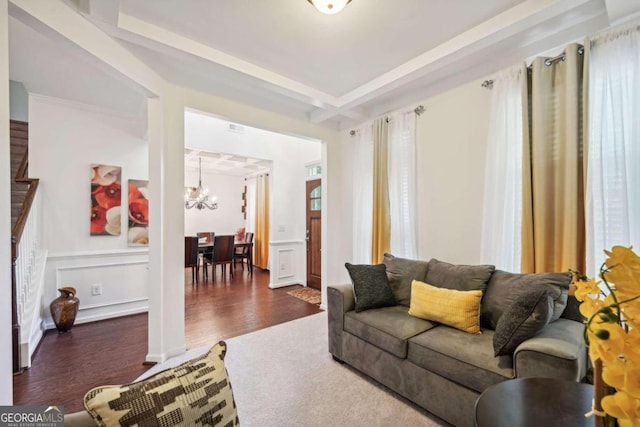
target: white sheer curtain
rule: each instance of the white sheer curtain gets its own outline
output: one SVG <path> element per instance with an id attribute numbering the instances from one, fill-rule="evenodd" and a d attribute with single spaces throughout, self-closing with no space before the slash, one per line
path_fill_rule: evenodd
<path id="1" fill-rule="evenodd" d="M 640 248 L 640 30 L 636 25 L 612 31 L 590 41 L 589 50 L 588 152 L 586 196 L 587 275 L 595 278 L 605 257 L 602 251 L 616 245 L 633 245 L 636 250 Z"/>
<path id="2" fill-rule="evenodd" d="M 353 161 L 353 175 L 352 179 L 353 185 L 353 258 L 352 262 L 358 264 L 370 264 L 372 255 L 373 199 L 373 140 L 371 122 L 355 131 L 355 139 Z"/>
<path id="3" fill-rule="evenodd" d="M 483 217 L 481 248 L 481 262 L 494 265 L 498 268 L 508 271 L 517 272 L 521 270 L 522 214 L 523 100 L 523 88 L 527 78 L 526 69 L 524 65 L 503 71 L 495 77 L 491 91 L 491 104 L 486 162 Z"/>
<path id="4" fill-rule="evenodd" d="M 394 114 L 389 117 L 389 154 L 388 158 L 389 166 L 388 180 L 391 230 L 391 239 L 390 246 L 392 254 L 396 256 L 413 259 L 417 258 L 416 222 L 416 113 L 413 110 Z"/>

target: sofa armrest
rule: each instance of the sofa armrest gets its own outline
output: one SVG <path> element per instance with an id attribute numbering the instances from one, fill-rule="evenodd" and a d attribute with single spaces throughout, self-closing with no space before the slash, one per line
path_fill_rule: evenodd
<path id="1" fill-rule="evenodd" d="M 64 415 L 64 427 L 96 427 L 97 425 L 93 419 L 88 412 L 84 411 L 77 412 Z"/>
<path id="2" fill-rule="evenodd" d="M 536 336 L 521 343 L 514 352 L 514 369 L 516 377 L 544 377 L 561 378 L 576 381 L 580 381 L 585 377 L 587 368 L 587 350 L 583 340 L 584 324 L 571 320 L 562 318 L 549 324 Z"/>
<path id="3" fill-rule="evenodd" d="M 351 283 L 344 285 L 331 285 L 327 287 L 327 302 L 328 320 L 329 350 L 335 358 L 342 360 L 342 335 L 344 328 L 344 314 L 349 311 L 355 309 L 355 298 Z"/>

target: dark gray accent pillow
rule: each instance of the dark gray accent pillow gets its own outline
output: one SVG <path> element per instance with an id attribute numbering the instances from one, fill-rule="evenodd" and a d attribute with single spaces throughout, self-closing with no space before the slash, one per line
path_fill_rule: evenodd
<path id="1" fill-rule="evenodd" d="M 582 323 L 586 318 L 580 313 L 579 308 L 581 302 L 576 299 L 574 295 L 568 295 L 567 304 L 560 318 L 565 318 L 571 320 L 577 321 Z"/>
<path id="2" fill-rule="evenodd" d="M 435 259 L 431 259 L 428 264 L 428 269 L 425 282 L 433 286 L 463 291 L 478 290 L 484 291 L 491 276 L 495 269 L 494 265 L 458 265 L 452 264 Z"/>
<path id="3" fill-rule="evenodd" d="M 389 281 L 391 289 L 397 304 L 409 307 L 411 296 L 411 284 L 414 279 L 425 283 L 428 266 L 428 262 L 397 257 L 385 252 L 383 262 L 386 267 L 386 271 Z"/>
<path id="4" fill-rule="evenodd" d="M 494 356 L 510 355 L 514 352 L 518 345 L 539 333 L 549 322 L 553 313 L 553 300 L 549 295 L 549 291 L 545 289 L 539 289 L 519 295 L 499 319 L 493 337 Z"/>
<path id="5" fill-rule="evenodd" d="M 355 299 L 355 311 L 358 312 L 369 309 L 397 305 L 390 287 L 386 272 L 386 267 L 384 264 L 370 265 L 354 265 L 349 263 L 345 263 L 353 284 Z"/>
<path id="6" fill-rule="evenodd" d="M 484 326 L 491 329 L 495 329 L 498 322 L 504 311 L 508 309 L 518 296 L 532 290 L 547 289 L 554 302 L 554 307 L 551 322 L 557 320 L 563 312 L 567 303 L 568 290 L 571 279 L 571 273 L 541 273 L 519 274 L 496 270 L 492 275 L 482 300 L 481 315 L 481 321 Z"/>

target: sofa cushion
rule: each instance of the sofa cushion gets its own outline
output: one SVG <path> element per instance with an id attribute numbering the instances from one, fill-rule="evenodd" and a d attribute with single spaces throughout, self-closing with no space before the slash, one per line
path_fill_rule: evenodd
<path id="1" fill-rule="evenodd" d="M 411 282 L 414 280 L 425 281 L 428 266 L 428 262 L 424 261 L 400 258 L 388 253 L 384 254 L 383 262 L 386 266 L 387 274 L 392 291 L 397 304 L 403 305 L 409 307 L 411 296 Z"/>
<path id="2" fill-rule="evenodd" d="M 497 270 L 492 275 L 482 301 L 481 318 L 482 324 L 491 329 L 495 329 L 499 319 L 505 310 L 507 310 L 519 295 L 537 289 L 544 289 L 548 291 L 554 302 L 553 312 L 550 322 L 557 320 L 566 308 L 568 290 L 571 279 L 570 273 L 552 273 L 518 274 Z"/>
<path id="3" fill-rule="evenodd" d="M 232 390 L 223 361 L 226 351 L 226 343 L 220 342 L 204 355 L 184 363 L 176 367 L 162 371 L 144 380 L 121 386 L 105 386 L 92 389 L 84 397 L 85 408 L 99 426 L 138 425 L 186 426 L 203 425 L 239 425 Z"/>
<path id="4" fill-rule="evenodd" d="M 479 320 L 482 290 L 462 291 L 436 287 L 420 281 L 414 280 L 412 284 L 411 301 L 409 314 L 416 317 L 445 324 L 470 333 L 481 334 Z"/>
<path id="5" fill-rule="evenodd" d="M 407 359 L 414 364 L 473 390 L 480 392 L 492 385 L 514 377 L 512 357 L 508 356 L 494 357 L 493 344 L 493 331 L 489 330 L 480 335 L 469 334 L 462 331 L 445 326 L 440 326 L 409 339 Z"/>
<path id="6" fill-rule="evenodd" d="M 512 354 L 518 345 L 524 341 L 534 336 L 542 330 L 548 323 L 553 313 L 553 300 L 549 295 L 547 289 L 537 289 L 518 296 L 507 310 L 503 314 L 498 321 L 493 338 L 494 351 L 496 356 Z"/>
<path id="7" fill-rule="evenodd" d="M 434 323 L 413 317 L 408 314 L 406 306 L 397 306 L 374 309 L 360 312 L 350 311 L 345 314 L 344 323 L 344 330 L 399 358 L 407 358 L 407 339 L 419 334 L 436 326 Z"/>
<path id="8" fill-rule="evenodd" d="M 494 265 L 458 265 L 452 264 L 435 259 L 431 259 L 428 264 L 428 268 L 425 282 L 438 287 L 460 290 L 462 291 L 479 290 L 484 291 L 491 276 L 495 269 Z"/>
<path id="9" fill-rule="evenodd" d="M 354 265 L 349 263 L 345 263 L 353 284 L 355 299 L 355 309 L 357 312 L 370 309 L 396 305 L 395 299 L 391 290 L 386 273 L 386 267 L 384 264 L 372 265 Z"/>

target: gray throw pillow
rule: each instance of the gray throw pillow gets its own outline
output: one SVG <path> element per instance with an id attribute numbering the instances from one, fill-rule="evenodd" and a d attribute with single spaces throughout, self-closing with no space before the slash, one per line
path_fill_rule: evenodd
<path id="1" fill-rule="evenodd" d="M 428 262 L 397 257 L 385 252 L 383 262 L 386 267 L 386 271 L 394 298 L 399 305 L 410 306 L 411 294 L 411 284 L 414 279 L 425 283 L 428 265 Z"/>
<path id="2" fill-rule="evenodd" d="M 435 259 L 431 259 L 428 264 L 428 269 L 426 277 L 426 282 L 433 286 L 464 291 L 479 290 L 484 291 L 491 276 L 495 269 L 494 265 L 460 265 L 452 264 Z"/>
<path id="3" fill-rule="evenodd" d="M 537 334 L 549 323 L 553 310 L 553 300 L 546 289 L 538 289 L 518 296 L 507 310 L 503 314 L 500 318 L 496 327 L 493 338 L 493 345 L 495 356 L 510 355 L 514 352 L 518 345 Z"/>
<path id="4" fill-rule="evenodd" d="M 519 274 L 496 270 L 490 278 L 489 283 L 482 300 L 481 315 L 481 321 L 484 326 L 490 329 L 495 329 L 499 319 L 519 295 L 534 290 L 544 289 L 548 291 L 554 302 L 553 314 L 550 322 L 557 320 L 563 312 L 567 303 L 568 290 L 571 279 L 571 273 L 545 273 Z"/>
<path id="5" fill-rule="evenodd" d="M 369 309 L 397 305 L 390 287 L 386 272 L 386 267 L 384 264 L 372 265 L 354 265 L 349 263 L 345 263 L 353 284 L 355 299 L 355 311 L 358 312 Z"/>

